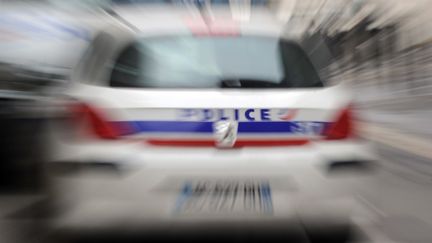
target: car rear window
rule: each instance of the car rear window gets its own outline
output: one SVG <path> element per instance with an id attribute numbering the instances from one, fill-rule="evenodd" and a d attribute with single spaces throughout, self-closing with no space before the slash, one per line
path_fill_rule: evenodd
<path id="1" fill-rule="evenodd" d="M 262 37 L 240 37 L 236 36 L 218 37 L 207 36 L 203 37 L 184 36 L 180 37 L 163 37 L 142 39 L 126 47 L 114 62 L 110 80 L 111 87 L 160 88 L 295 88 L 322 87 L 323 85 L 315 69 L 302 49 L 295 43 L 276 38 Z"/>

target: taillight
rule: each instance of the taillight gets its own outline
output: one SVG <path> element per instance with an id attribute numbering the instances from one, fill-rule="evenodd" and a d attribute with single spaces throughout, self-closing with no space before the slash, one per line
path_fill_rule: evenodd
<path id="1" fill-rule="evenodd" d="M 332 124 L 328 126 L 324 133 L 326 139 L 329 140 L 335 140 L 346 139 L 352 136 L 353 134 L 353 121 L 352 112 L 350 108 L 349 107 L 341 111 L 336 120 Z"/>
<path id="2" fill-rule="evenodd" d="M 72 105 L 72 118 L 77 122 L 83 122 L 85 125 L 87 130 L 97 137 L 103 139 L 118 139 L 119 134 L 115 127 L 110 123 L 102 113 L 102 112 L 87 104 L 81 103 L 76 103 Z"/>

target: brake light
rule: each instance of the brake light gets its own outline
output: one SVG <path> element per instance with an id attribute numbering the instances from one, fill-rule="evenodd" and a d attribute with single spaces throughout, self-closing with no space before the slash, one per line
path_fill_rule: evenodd
<path id="1" fill-rule="evenodd" d="M 330 125 L 325 131 L 324 135 L 325 135 L 327 140 L 335 140 L 346 139 L 352 136 L 353 134 L 352 112 L 350 108 L 346 108 L 339 114 L 335 122 Z"/>
<path id="2" fill-rule="evenodd" d="M 193 35 L 198 36 L 239 36 L 240 32 L 237 24 L 233 21 L 225 20 L 220 20 L 216 21 L 211 19 L 201 18 L 186 18 L 185 22 L 187 26 Z"/>
<path id="3" fill-rule="evenodd" d="M 95 135 L 99 138 L 104 139 L 117 139 L 119 134 L 116 128 L 110 124 L 106 118 L 102 113 L 102 112 L 86 104 L 82 103 L 79 103 L 72 106 L 73 119 L 78 122 L 83 122 L 88 130 L 94 135 Z"/>

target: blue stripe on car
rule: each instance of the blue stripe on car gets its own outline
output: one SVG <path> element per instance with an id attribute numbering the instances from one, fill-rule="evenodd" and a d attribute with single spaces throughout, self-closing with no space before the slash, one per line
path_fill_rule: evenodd
<path id="1" fill-rule="evenodd" d="M 213 122 L 177 121 L 127 121 L 125 122 L 113 122 L 114 125 L 122 128 L 122 135 L 127 135 L 139 133 L 149 133 L 153 132 L 162 133 L 213 133 Z M 297 122 L 299 121 L 291 122 L 281 121 L 283 122 L 239 122 L 238 133 L 284 133 L 307 134 L 322 134 L 323 129 L 330 123 L 324 122 Z"/>

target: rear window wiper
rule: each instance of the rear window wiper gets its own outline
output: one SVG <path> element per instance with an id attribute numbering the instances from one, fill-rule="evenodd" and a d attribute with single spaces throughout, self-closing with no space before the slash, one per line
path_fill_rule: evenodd
<path id="1" fill-rule="evenodd" d="M 222 88 L 279 88 L 281 87 L 279 83 L 277 83 L 269 81 L 262 80 L 244 79 L 224 79 L 220 81 L 220 83 L 219 87 Z"/>

